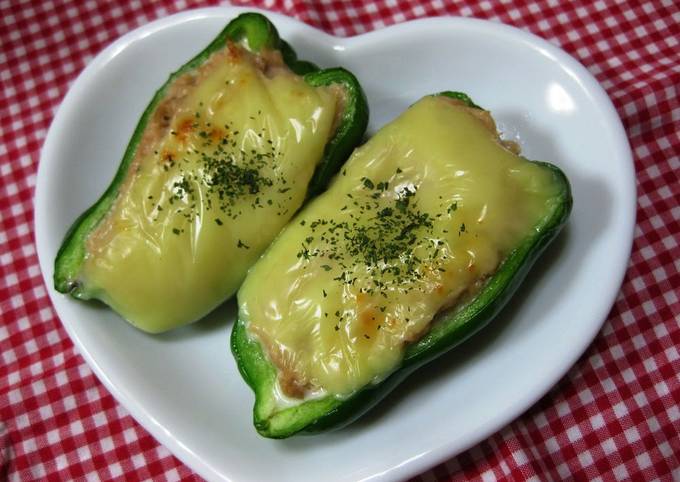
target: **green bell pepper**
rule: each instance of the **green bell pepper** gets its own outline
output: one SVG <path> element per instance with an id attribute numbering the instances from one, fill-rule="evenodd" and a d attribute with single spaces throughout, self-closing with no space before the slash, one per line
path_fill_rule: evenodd
<path id="1" fill-rule="evenodd" d="M 143 113 L 135 129 L 113 180 L 100 198 L 76 220 L 66 234 L 55 260 L 54 283 L 56 290 L 79 299 L 99 299 L 116 309 L 114 301 L 104 290 L 91 284 L 82 273 L 88 256 L 88 239 L 113 210 L 133 169 L 140 169 L 134 162 L 146 131 L 173 88 L 173 84 L 187 78 L 189 74 L 199 77 L 200 69 L 208 63 L 213 55 L 234 45 L 255 55 L 278 51 L 285 65 L 295 74 L 301 76 L 306 85 L 316 88 L 334 88 L 341 92 L 329 137 L 311 168 L 309 179 L 301 198 L 290 201 L 284 199 L 280 202 L 284 224 L 300 206 L 293 203 L 311 196 L 323 190 L 330 179 L 362 138 L 368 122 L 368 107 L 363 90 L 353 74 L 343 68 L 320 69 L 312 63 L 299 60 L 290 45 L 280 38 L 275 26 L 260 13 L 243 13 L 230 22 L 209 45 L 170 76 L 166 82 L 155 94 Z M 234 282 L 212 297 L 207 305 L 192 311 L 190 318 L 166 321 L 160 320 L 148 321 L 138 314 L 120 313 L 146 332 L 159 332 L 189 322 L 201 317 L 235 292 L 248 267 L 246 263 L 234 277 Z M 254 197 L 259 186 L 253 183 L 259 180 L 271 186 L 273 180 L 258 178 L 253 169 L 225 170 L 204 156 L 205 165 L 212 170 L 212 176 L 203 184 L 217 184 L 219 176 L 231 175 L 246 184 L 243 197 L 251 196 L 256 204 L 266 200 Z M 279 231 L 267 233 L 265 229 L 257 235 L 267 239 L 253 249 L 238 238 L 238 247 L 254 261 L 259 253 L 252 252 L 264 249 Z M 175 185 L 172 189 L 183 189 L 175 200 L 185 202 L 191 193 L 188 187 Z M 231 185 L 214 187 L 215 197 L 223 203 L 224 193 Z M 174 228 L 170 234 L 182 234 L 184 229 Z M 224 221 L 223 217 L 213 220 L 221 226 Z M 257 159 L 271 155 L 264 151 Z M 213 151 L 224 153 L 219 146 Z M 252 112 L 252 118 L 261 112 Z M 223 145 L 229 140 L 222 138 Z M 277 190 L 282 193 L 289 188 Z M 291 105 L 300 103 L 289 101 Z"/>
<path id="2" fill-rule="evenodd" d="M 522 236 L 483 283 L 480 289 L 468 298 L 463 297 L 457 305 L 439 312 L 426 331 L 413 341 L 407 344 L 397 365 L 384 376 L 377 377 L 355 390 L 340 395 L 329 393 L 300 398 L 297 402 L 280 404 L 279 369 L 273 362 L 259 337 L 248 331 L 253 315 L 247 301 L 253 297 L 252 292 L 263 282 L 268 270 L 258 271 L 270 253 L 278 259 L 282 259 L 281 243 L 304 243 L 304 234 L 287 236 L 296 224 L 310 225 L 308 211 L 320 208 L 336 187 L 335 183 L 311 204 L 306 207 L 273 244 L 251 271 L 239 293 L 239 317 L 232 331 L 231 348 L 241 374 L 255 394 L 254 425 L 261 435 L 272 438 L 285 438 L 298 433 L 315 433 L 341 427 L 355 420 L 375 405 L 410 374 L 430 361 L 455 348 L 484 327 L 495 317 L 517 289 L 535 261 L 566 223 L 573 205 L 569 182 L 561 170 L 552 164 L 523 159 L 525 163 L 534 165 L 553 185 L 549 199 L 545 202 L 546 212 Z M 467 95 L 456 92 L 444 92 L 434 95 L 456 99 L 471 109 L 480 109 Z M 343 175 L 357 166 L 351 163 L 362 156 L 358 153 L 372 143 L 373 138 L 351 157 L 343 171 Z M 330 285 L 314 278 L 315 290 L 324 288 L 322 302 Z M 261 302 L 273 310 L 274 302 L 264 293 Z M 374 180 L 363 178 L 364 184 L 372 189 L 376 189 Z M 457 236 L 466 235 L 466 226 L 452 227 L 459 230 Z M 308 250 L 299 252 L 306 258 L 313 249 L 311 243 Z M 287 265 L 277 264 L 278 270 L 284 273 Z M 307 316 L 314 316 L 314 308 L 307 308 Z M 339 174 L 336 183 L 345 182 Z M 420 155 L 416 162 L 428 162 L 422 159 Z M 327 239 L 329 231 L 321 231 Z M 330 270 L 330 266 L 322 266 L 323 270 Z M 365 341 L 359 335 L 357 343 Z M 455 204 L 448 211 L 458 209 Z M 330 258 L 338 256 L 336 251 Z M 279 311 L 285 315 L 286 309 Z M 374 198 L 381 196 L 380 191 Z M 407 182 L 400 178 L 402 184 Z"/>

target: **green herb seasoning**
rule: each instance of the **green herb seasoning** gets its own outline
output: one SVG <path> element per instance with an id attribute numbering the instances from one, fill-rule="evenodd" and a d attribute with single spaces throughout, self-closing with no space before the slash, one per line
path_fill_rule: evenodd
<path id="1" fill-rule="evenodd" d="M 275 174 L 281 156 L 271 139 L 264 140 L 267 134 L 265 127 L 257 131 L 249 131 L 246 135 L 255 136 L 263 141 L 254 143 L 258 148 L 243 149 L 238 130 L 228 123 L 218 129 L 209 122 L 201 123 L 201 112 L 195 112 L 193 121 L 181 123 L 183 129 L 173 130 L 172 134 L 178 137 L 185 136 L 190 139 L 184 152 L 176 154 L 155 152 L 161 163 L 162 169 L 173 176 L 169 195 L 163 202 L 157 201 L 156 210 L 163 211 L 163 205 L 176 207 L 176 213 L 190 222 L 201 215 L 198 206 L 201 202 L 206 210 L 220 212 L 224 217 L 234 219 L 245 214 L 244 209 L 256 209 L 276 205 L 278 216 L 288 214 L 287 201 L 293 199 L 291 195 L 283 197 L 273 193 L 284 194 L 292 189 L 284 178 Z M 197 159 L 196 167 L 188 168 L 190 158 Z M 223 218 L 215 217 L 214 221 L 219 227 L 224 224 Z M 262 115 L 259 110 L 251 119 Z"/>
<path id="2" fill-rule="evenodd" d="M 440 266 L 447 258 L 444 240 L 434 238 L 434 219 L 443 215 L 451 216 L 457 208 L 457 203 L 442 206 L 442 213 L 430 213 L 420 210 L 417 201 L 418 186 L 408 185 L 390 190 L 390 180 L 375 180 L 362 176 L 360 189 L 346 195 L 348 203 L 340 208 L 341 216 L 300 221 L 300 226 L 305 226 L 309 233 L 304 239 L 297 253 L 297 257 L 305 262 L 321 257 L 325 262 L 319 266 L 325 271 L 333 271 L 335 281 L 344 285 L 355 285 L 357 279 L 354 271 L 358 264 L 369 273 L 370 282 L 360 287 L 360 292 L 387 297 L 389 292 L 395 290 L 403 292 L 413 289 L 413 281 L 422 279 L 427 269 L 445 271 Z M 398 169 L 394 176 L 401 174 L 402 170 Z"/>

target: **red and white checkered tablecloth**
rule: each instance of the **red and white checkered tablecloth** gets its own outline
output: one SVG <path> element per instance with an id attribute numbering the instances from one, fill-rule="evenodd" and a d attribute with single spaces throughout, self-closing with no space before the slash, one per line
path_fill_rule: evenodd
<path id="1" fill-rule="evenodd" d="M 632 256 L 620 295 L 597 339 L 564 378 L 526 414 L 479 445 L 419 476 L 416 480 L 510 479 L 557 480 L 680 480 L 680 97 L 680 4 L 677 0 L 617 1 L 434 0 L 430 2 L 384 0 L 367 2 L 349 1 L 265 0 L 235 3 L 263 7 L 290 15 L 335 35 L 350 36 L 418 17 L 445 15 L 475 17 L 504 22 L 532 32 L 563 48 L 583 63 L 605 88 L 621 116 L 634 152 L 638 194 L 637 222 Z M 16 480 L 200 479 L 134 421 L 101 384 L 76 351 L 50 304 L 40 272 L 34 244 L 32 200 L 40 149 L 56 109 L 75 77 L 100 50 L 124 33 L 159 17 L 209 3 L 186 0 L 120 1 L 0 0 L 0 399 L 0 479 Z"/>

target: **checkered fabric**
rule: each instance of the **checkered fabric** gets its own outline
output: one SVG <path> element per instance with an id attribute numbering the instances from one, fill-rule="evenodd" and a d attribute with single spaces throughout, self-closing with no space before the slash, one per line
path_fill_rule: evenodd
<path id="1" fill-rule="evenodd" d="M 620 295 L 597 339 L 566 376 L 541 400 L 523 416 L 477 446 L 415 478 L 422 481 L 511 479 L 556 480 L 680 480 L 680 181 L 680 101 L 680 5 L 676 0 L 618 1 L 435 0 L 428 2 L 385 0 L 368 2 L 348 1 L 265 0 L 246 4 L 282 12 L 338 36 L 354 35 L 418 17 L 452 15 L 483 18 L 504 22 L 534 33 L 558 45 L 581 61 L 606 89 L 624 123 L 634 153 L 638 194 L 637 222 L 632 256 Z M 76 351 L 51 306 L 40 273 L 33 238 L 33 195 L 40 148 L 55 110 L 78 73 L 104 47 L 123 34 L 153 19 L 205 4 L 187 0 L 121 1 L 0 0 L 0 345 L 0 479 L 16 480 L 200 479 L 134 421 L 99 382 Z"/>

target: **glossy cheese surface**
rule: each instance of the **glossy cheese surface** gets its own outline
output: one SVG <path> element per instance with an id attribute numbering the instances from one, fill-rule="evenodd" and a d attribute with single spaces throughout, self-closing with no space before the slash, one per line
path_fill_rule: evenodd
<path id="1" fill-rule="evenodd" d="M 176 79 L 153 114 L 117 199 L 107 216 L 88 238 L 86 257 L 81 277 L 93 290 L 97 296 L 138 327 L 148 332 L 159 332 L 200 318 L 237 290 L 248 269 L 304 202 L 309 181 L 331 135 L 336 114 L 337 98 L 331 88 L 314 88 L 287 70 L 278 57 L 267 59 L 257 57 L 230 42 L 222 51 L 216 53 L 201 67 Z"/>
<path id="2" fill-rule="evenodd" d="M 278 372 L 279 388 L 284 397 L 301 398 L 323 394 L 346 396 L 365 385 L 382 379 L 399 366 L 406 344 L 421 338 L 438 312 L 474 295 L 509 253 L 549 211 L 549 201 L 558 190 L 551 172 L 516 155 L 501 144 L 490 117 L 445 97 L 425 97 L 377 133 L 368 143 L 356 150 L 327 192 L 308 205 L 289 225 L 251 271 L 238 294 L 241 319 L 245 321 L 249 336 L 259 341 Z"/>

